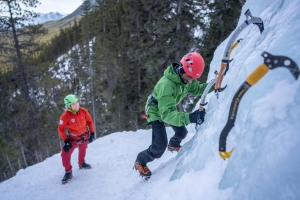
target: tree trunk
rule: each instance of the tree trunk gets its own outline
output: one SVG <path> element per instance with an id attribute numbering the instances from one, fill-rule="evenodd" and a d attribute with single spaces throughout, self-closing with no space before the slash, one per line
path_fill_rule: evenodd
<path id="1" fill-rule="evenodd" d="M 87 40 L 87 44 L 88 52 L 87 50 L 88 56 L 88 60 L 90 72 L 91 82 L 91 91 L 92 107 L 92 111 L 94 126 L 95 138 L 97 138 L 96 123 L 96 117 L 95 110 L 94 97 L 93 76 L 93 69 L 91 63 L 90 47 L 89 42 L 89 30 L 88 33 Z"/>
<path id="2" fill-rule="evenodd" d="M 22 165 L 21 164 L 20 159 L 18 159 L 19 170 L 22 169 Z"/>
<path id="3" fill-rule="evenodd" d="M 8 163 L 9 164 L 12 175 L 11 175 L 12 177 L 15 173 L 15 171 L 11 163 L 7 154 L 6 155 L 6 156 Z"/>
<path id="4" fill-rule="evenodd" d="M 25 155 L 22 143 L 20 142 L 22 141 L 19 142 L 21 151 L 26 168 L 27 166 L 28 168 L 28 165 Z"/>
<path id="5" fill-rule="evenodd" d="M 21 76 L 22 84 L 23 84 L 21 90 L 25 100 L 26 104 L 27 108 L 28 106 L 27 112 L 29 120 L 29 125 L 31 129 L 35 129 L 35 125 L 32 108 L 30 100 L 28 83 L 27 80 L 26 76 L 25 67 L 22 61 L 22 54 L 20 48 L 19 41 L 17 35 L 15 26 L 14 21 L 12 15 L 12 13 L 10 13 L 11 20 L 10 20 L 12 28 L 12 32 L 14 40 L 14 46 L 16 51 L 17 59 L 17 65 Z"/>

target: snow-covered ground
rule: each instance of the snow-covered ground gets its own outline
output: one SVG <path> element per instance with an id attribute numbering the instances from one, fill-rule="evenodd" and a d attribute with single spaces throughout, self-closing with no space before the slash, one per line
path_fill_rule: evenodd
<path id="1" fill-rule="evenodd" d="M 229 134 L 227 141 L 227 149 L 235 148 L 230 158 L 226 160 L 221 159 L 218 152 L 219 136 L 226 122 L 232 98 L 236 91 L 250 73 L 263 62 L 261 52 L 266 51 L 274 55 L 281 55 L 291 57 L 300 67 L 300 0 L 247 0 L 239 21 L 239 26 L 245 19 L 244 12 L 249 8 L 253 16 L 259 16 L 264 22 L 265 30 L 261 35 L 256 25 L 249 25 L 237 38 L 244 38 L 230 56 L 234 59 L 227 74 L 224 78 L 223 85 L 228 84 L 227 89 L 223 91 L 218 99 L 213 93 L 208 96 L 209 103 L 206 107 L 207 112 L 205 121 L 196 133 L 193 124 L 187 127 L 189 131 L 187 138 L 183 141 L 184 147 L 177 153 L 167 152 L 159 159 L 147 164 L 153 174 L 149 181 L 142 180 L 132 167 L 138 153 L 148 147 L 151 141 L 151 129 L 134 132 L 119 132 L 98 139 L 89 145 L 86 158 L 87 163 L 93 165 L 91 170 L 79 170 L 77 166 L 77 150 L 72 154 L 73 174 L 73 179 L 65 185 L 60 184 L 64 173 L 59 153 L 38 164 L 19 171 L 15 177 L 0 183 L 1 199 L 9 200 L 14 199 L 103 199 L 107 200 L 134 199 L 192 200 L 205 199 L 217 200 L 230 199 L 244 199 L 262 200 L 287 199 L 292 200 L 300 199 L 300 157 L 298 153 L 300 146 L 300 80 L 295 80 L 287 69 L 281 68 L 270 70 L 258 83 L 251 87 L 241 100 L 235 125 Z M 219 70 L 223 52 L 230 37 L 216 49 L 209 76 L 209 80 L 214 77 L 213 70 Z M 168 126 L 167 130 L 169 139 L 174 133 Z"/>

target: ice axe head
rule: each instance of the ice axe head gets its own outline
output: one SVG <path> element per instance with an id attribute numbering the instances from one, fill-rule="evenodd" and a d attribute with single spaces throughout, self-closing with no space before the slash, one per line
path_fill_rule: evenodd
<path id="1" fill-rule="evenodd" d="M 297 80 L 300 74 L 298 66 L 295 61 L 294 61 L 288 57 L 284 56 L 275 56 L 265 51 L 260 55 L 264 57 L 264 64 L 271 70 L 276 68 L 281 67 L 288 69 L 291 73 L 293 77 Z"/>
<path id="2" fill-rule="evenodd" d="M 256 24 L 256 22 L 252 24 L 254 24 L 257 25 L 259 29 L 261 34 L 262 34 L 262 33 L 264 30 L 264 25 L 262 20 L 261 22 L 257 22 Z"/>
<path id="3" fill-rule="evenodd" d="M 261 34 L 262 34 L 262 33 L 264 30 L 264 26 L 263 22 L 261 18 L 252 16 L 252 15 L 249 9 L 246 9 L 248 10 L 244 13 L 246 17 L 246 18 L 254 24 L 258 26 Z"/>

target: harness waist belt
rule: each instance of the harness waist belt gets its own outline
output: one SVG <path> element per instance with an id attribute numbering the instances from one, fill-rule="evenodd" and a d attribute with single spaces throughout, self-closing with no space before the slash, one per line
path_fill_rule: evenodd
<path id="1" fill-rule="evenodd" d="M 154 105 L 158 105 L 158 101 L 151 95 L 150 102 L 156 104 Z"/>
<path id="2" fill-rule="evenodd" d="M 81 134 L 75 134 L 68 131 L 68 135 L 78 137 L 84 136 L 83 135 L 88 133 L 89 132 L 85 132 Z"/>

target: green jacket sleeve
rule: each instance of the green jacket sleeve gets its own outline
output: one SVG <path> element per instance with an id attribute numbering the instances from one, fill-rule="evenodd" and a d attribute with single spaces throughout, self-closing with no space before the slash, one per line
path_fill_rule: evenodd
<path id="1" fill-rule="evenodd" d="M 185 126 L 189 124 L 190 122 L 189 117 L 189 113 L 182 112 L 178 112 L 177 109 L 174 95 L 175 91 L 174 85 L 165 84 L 161 84 L 158 86 L 157 95 L 159 113 L 163 122 L 167 123 L 174 126 Z"/>
<path id="2" fill-rule="evenodd" d="M 201 96 L 203 93 L 206 87 L 209 83 L 204 83 L 200 84 L 195 80 L 194 79 L 190 86 L 188 93 L 193 95 L 196 96 Z M 210 87 L 209 93 L 213 91 L 214 91 L 214 87 L 212 87 L 211 89 Z"/>

